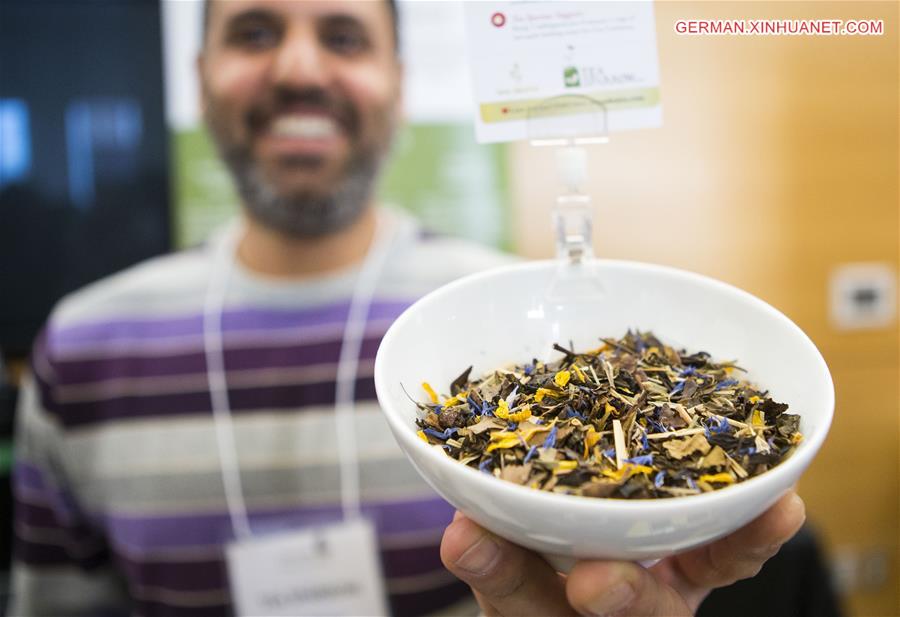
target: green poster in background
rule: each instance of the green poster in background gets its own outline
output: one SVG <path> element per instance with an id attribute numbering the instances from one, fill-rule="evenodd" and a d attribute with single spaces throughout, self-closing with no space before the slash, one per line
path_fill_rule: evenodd
<path id="1" fill-rule="evenodd" d="M 475 142 L 471 126 L 467 124 L 409 125 L 398 135 L 391 160 L 382 178 L 379 193 L 382 201 L 402 207 L 414 213 L 430 228 L 436 231 L 470 239 L 502 249 L 511 249 L 509 196 L 506 178 L 506 150 L 504 145 L 480 145 Z M 204 130 L 198 129 L 174 132 L 174 159 L 175 229 L 176 249 L 200 244 L 211 231 L 238 211 L 238 201 L 229 176 Z"/>

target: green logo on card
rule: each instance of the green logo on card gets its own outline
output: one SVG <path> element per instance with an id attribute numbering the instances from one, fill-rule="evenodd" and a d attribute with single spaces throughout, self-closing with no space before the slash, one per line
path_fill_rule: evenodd
<path id="1" fill-rule="evenodd" d="M 580 78 L 578 69 L 574 66 L 571 66 L 564 68 L 564 83 L 567 88 L 580 86 Z"/>

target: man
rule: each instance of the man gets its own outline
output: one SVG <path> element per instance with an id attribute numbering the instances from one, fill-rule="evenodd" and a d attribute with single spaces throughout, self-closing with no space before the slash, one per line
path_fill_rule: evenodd
<path id="1" fill-rule="evenodd" d="M 396 13 L 392 2 L 221 0 L 209 3 L 204 46 L 198 65 L 207 124 L 238 186 L 245 212 L 243 225 L 213 239 L 205 249 L 155 259 L 84 289 L 60 303 L 34 348 L 32 378 L 22 390 L 16 471 L 17 541 L 13 614 L 144 614 L 222 615 L 233 611 L 224 551 L 243 525 L 253 536 L 340 519 L 348 435 L 335 429 L 334 402 L 347 385 L 339 379 L 344 360 L 357 364 L 348 392 L 357 400 L 353 430 L 363 512 L 375 521 L 391 609 L 395 614 L 461 613 L 468 590 L 443 568 L 441 562 L 476 591 L 482 610 L 489 614 L 556 614 L 613 610 L 627 602 L 630 613 L 691 612 L 709 588 L 752 573 L 802 522 L 802 507 L 789 498 L 736 536 L 647 573 L 629 564 L 583 563 L 564 581 L 534 555 L 487 534 L 461 517 L 440 537 L 453 512 L 427 488 L 399 453 L 374 403 L 371 360 L 389 323 L 420 294 L 461 275 L 507 259 L 459 241 L 430 237 L 403 215 L 374 207 L 373 186 L 400 115 L 401 71 L 397 56 Z M 376 293 L 363 303 L 364 333 L 358 353 L 346 359 L 348 319 L 368 275 Z"/>

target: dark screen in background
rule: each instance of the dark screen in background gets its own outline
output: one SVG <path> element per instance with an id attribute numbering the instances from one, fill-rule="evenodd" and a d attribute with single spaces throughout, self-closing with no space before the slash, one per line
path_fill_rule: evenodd
<path id="1" fill-rule="evenodd" d="M 159 2 L 135 0 L 98 1 L 94 0 L 0 0 L 0 349 L 6 356 L 24 356 L 54 303 L 64 294 L 134 263 L 170 250 L 170 232 L 167 131 L 164 114 L 161 22 Z"/>

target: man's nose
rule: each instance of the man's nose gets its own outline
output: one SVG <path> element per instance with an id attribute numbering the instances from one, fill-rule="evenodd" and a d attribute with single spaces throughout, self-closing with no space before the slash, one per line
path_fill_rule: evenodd
<path id="1" fill-rule="evenodd" d="M 327 69 L 324 55 L 315 32 L 311 27 L 297 27 L 290 30 L 278 49 L 272 72 L 272 80 L 276 85 L 295 88 L 323 87 L 327 79 Z"/>

